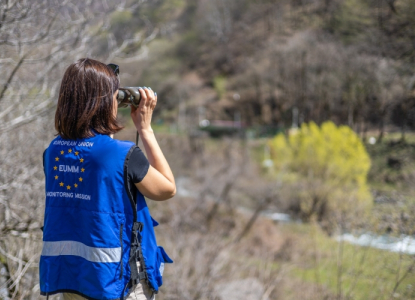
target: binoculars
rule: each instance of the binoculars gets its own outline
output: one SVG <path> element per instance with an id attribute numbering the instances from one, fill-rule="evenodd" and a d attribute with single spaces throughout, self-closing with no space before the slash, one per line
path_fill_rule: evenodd
<path id="1" fill-rule="evenodd" d="M 137 108 L 139 104 L 141 99 L 141 95 L 138 89 L 138 87 L 122 87 L 118 89 L 117 99 L 118 103 L 118 107 L 127 107 L 132 105 L 133 106 Z"/>

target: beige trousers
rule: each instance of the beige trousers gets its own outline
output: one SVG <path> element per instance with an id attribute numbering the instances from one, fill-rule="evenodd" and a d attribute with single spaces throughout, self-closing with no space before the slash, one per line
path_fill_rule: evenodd
<path id="1" fill-rule="evenodd" d="M 139 284 L 132 288 L 131 291 L 130 295 L 124 300 L 155 300 L 155 296 L 152 292 L 151 290 L 146 283 L 142 280 Z M 61 300 L 84 300 L 87 299 L 79 295 L 71 293 L 62 293 Z M 140 264 L 138 261 L 137 266 L 138 270 L 140 270 Z"/>
<path id="2" fill-rule="evenodd" d="M 155 296 L 154 295 L 153 296 L 151 291 L 145 283 L 141 283 L 136 286 L 136 287 L 130 294 L 126 300 L 155 300 Z M 71 293 L 62 293 L 61 298 L 61 300 L 84 300 L 87 299 L 79 295 Z"/>

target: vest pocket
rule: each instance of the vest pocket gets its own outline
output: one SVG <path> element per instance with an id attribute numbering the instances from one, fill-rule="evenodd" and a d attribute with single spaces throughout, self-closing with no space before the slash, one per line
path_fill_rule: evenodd
<path id="1" fill-rule="evenodd" d="M 123 273 L 123 242 L 123 230 L 124 224 L 121 224 L 120 229 L 120 234 L 119 236 L 121 249 L 120 266 L 120 274 L 119 279 L 122 279 Z"/>
<path id="2" fill-rule="evenodd" d="M 157 251 L 156 270 L 156 279 L 159 287 L 160 286 L 162 285 L 162 277 L 164 270 L 164 264 L 167 263 L 173 263 L 173 260 L 168 256 L 163 247 L 159 246 L 158 245 Z"/>

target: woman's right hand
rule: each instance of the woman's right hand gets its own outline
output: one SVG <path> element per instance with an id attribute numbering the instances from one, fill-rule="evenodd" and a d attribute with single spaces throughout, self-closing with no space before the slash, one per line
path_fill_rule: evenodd
<path id="1" fill-rule="evenodd" d="M 140 134 L 143 131 L 152 131 L 151 125 L 152 115 L 154 110 L 157 103 L 157 97 L 156 93 L 149 88 L 140 88 L 138 89 L 141 95 L 141 100 L 137 108 L 131 105 L 131 116 L 137 130 Z"/>
<path id="2" fill-rule="evenodd" d="M 139 191 L 145 196 L 154 200 L 165 200 L 169 199 L 175 195 L 176 189 L 174 177 L 169 165 L 164 156 L 158 144 L 151 126 L 152 115 L 157 102 L 157 95 L 150 88 L 139 88 L 141 96 L 141 100 L 137 108 L 131 106 L 131 116 L 144 146 L 150 165 L 147 173 L 141 182 L 135 184 Z"/>

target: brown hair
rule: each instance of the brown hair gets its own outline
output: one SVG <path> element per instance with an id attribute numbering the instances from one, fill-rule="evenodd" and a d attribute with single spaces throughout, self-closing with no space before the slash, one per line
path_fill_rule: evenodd
<path id="1" fill-rule="evenodd" d="M 63 77 L 61 84 L 58 103 L 55 118 L 55 127 L 59 135 L 65 139 L 80 139 L 94 136 L 94 132 L 102 134 L 113 134 L 119 131 L 123 128 L 117 121 L 113 111 L 113 94 L 119 89 L 119 79 L 112 69 L 100 62 L 89 58 L 83 58 L 68 67 Z"/>

